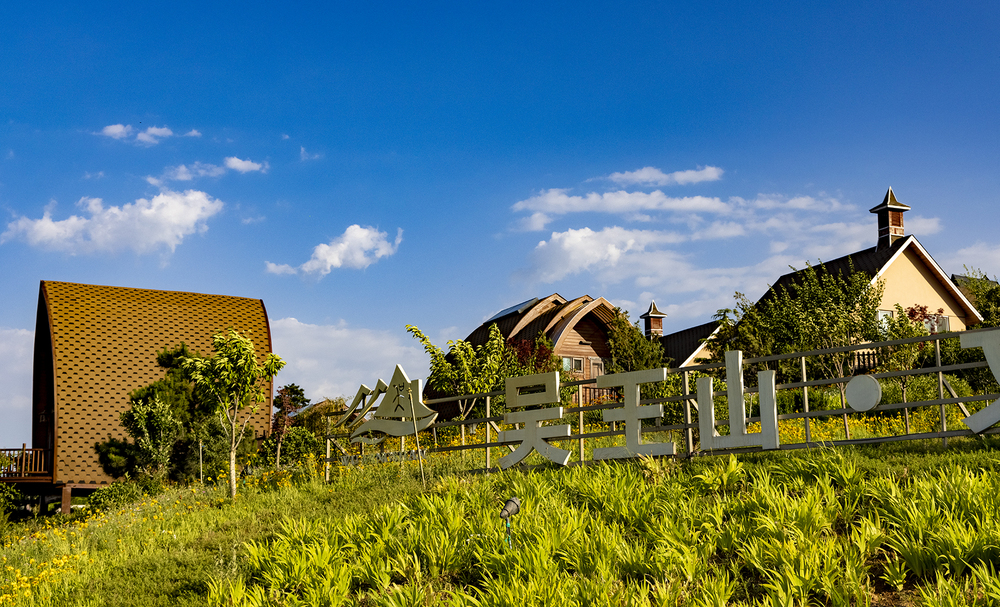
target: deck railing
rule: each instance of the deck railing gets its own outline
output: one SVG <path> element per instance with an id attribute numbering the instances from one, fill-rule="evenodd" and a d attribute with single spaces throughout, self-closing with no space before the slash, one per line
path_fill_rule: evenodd
<path id="1" fill-rule="evenodd" d="M 22 448 L 6 449 L 0 449 L 0 480 L 6 481 L 17 480 L 37 480 L 51 476 L 51 451 L 47 449 L 32 449 L 23 444 Z"/>

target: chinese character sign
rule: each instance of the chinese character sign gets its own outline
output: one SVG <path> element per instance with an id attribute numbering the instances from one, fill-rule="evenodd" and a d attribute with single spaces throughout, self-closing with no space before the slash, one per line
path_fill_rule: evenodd
<path id="1" fill-rule="evenodd" d="M 707 377 L 698 378 L 697 385 L 701 450 L 728 449 L 761 446 L 765 449 L 776 449 L 780 446 L 777 425 L 777 403 L 774 371 L 763 371 L 758 373 L 758 389 L 761 420 L 761 433 L 747 433 L 744 395 L 742 351 L 729 351 L 725 353 L 726 361 L 727 398 L 728 402 L 730 434 L 721 437 L 715 429 L 713 378 Z"/>
<path id="2" fill-rule="evenodd" d="M 658 456 L 672 455 L 676 452 L 674 442 L 664 443 L 642 444 L 640 420 L 662 417 L 662 405 L 639 406 L 641 384 L 666 381 L 667 369 L 644 370 L 601 376 L 597 378 L 597 388 L 622 387 L 624 394 L 624 407 L 603 410 L 603 422 L 624 422 L 626 446 L 619 447 L 595 448 L 593 456 L 594 460 L 631 458 L 639 455 Z"/>
<path id="3" fill-rule="evenodd" d="M 534 450 L 544 457 L 560 465 L 567 465 L 570 455 L 570 451 L 551 446 L 545 439 L 570 436 L 570 425 L 542 426 L 543 421 L 561 419 L 563 415 L 563 407 L 552 407 L 530 410 L 514 411 L 510 410 L 539 405 L 556 404 L 560 402 L 559 390 L 560 386 L 558 371 L 538 375 L 509 378 L 505 380 L 507 412 L 504 416 L 504 424 L 523 424 L 523 428 L 499 432 L 498 437 L 499 442 L 521 442 L 516 450 L 499 460 L 500 468 L 506 469 L 521 461 Z"/>

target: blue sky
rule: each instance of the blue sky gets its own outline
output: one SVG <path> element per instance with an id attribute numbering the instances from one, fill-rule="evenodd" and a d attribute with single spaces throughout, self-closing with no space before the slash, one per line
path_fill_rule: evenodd
<path id="1" fill-rule="evenodd" d="M 298 382 L 311 398 L 351 393 L 402 363 L 413 377 L 426 375 L 426 360 L 403 326 L 416 323 L 439 343 L 464 336 L 498 310 L 537 295 L 602 296 L 638 315 L 655 297 L 669 332 L 706 321 L 739 290 L 757 298 L 787 268 L 873 246 L 876 229 L 871 209 L 890 186 L 911 209 L 905 223 L 949 273 L 966 263 L 1000 274 L 1000 238 L 995 227 L 1000 199 L 1000 7 L 989 2 L 828 3 L 591 3 L 482 5 L 469 3 L 279 5 L 246 3 L 211 6 L 176 3 L 6 6 L 0 25 L 0 351 L 6 370 L 0 379 L 1 444 L 29 442 L 30 358 L 38 282 L 51 280 L 237 295 L 265 300 L 277 353 L 289 361 L 277 383 Z"/>

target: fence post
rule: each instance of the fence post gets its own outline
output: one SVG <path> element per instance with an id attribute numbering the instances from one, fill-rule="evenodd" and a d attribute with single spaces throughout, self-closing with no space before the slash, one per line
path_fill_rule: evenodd
<path id="1" fill-rule="evenodd" d="M 581 465 L 584 463 L 585 455 L 584 439 L 580 438 L 578 441 L 579 461 Z M 578 434 L 583 434 L 584 420 L 584 411 L 578 411 Z M 578 406 L 582 408 L 584 400 L 583 397 L 584 386 L 580 384 L 576 398 L 578 401 Z"/>
<path id="2" fill-rule="evenodd" d="M 804 418 L 805 440 L 808 446 L 811 442 L 811 428 L 810 419 L 808 416 Z M 804 412 L 807 413 L 809 412 L 808 386 L 803 386 L 803 394 Z M 801 359 L 801 376 L 802 382 L 807 382 L 806 361 L 804 355 Z"/>
<path id="3" fill-rule="evenodd" d="M 691 414 L 691 399 L 685 398 L 684 403 L 684 420 L 686 427 L 685 431 L 686 439 L 687 457 L 690 458 L 693 452 L 693 432 Z M 685 397 L 688 397 L 690 393 L 689 386 L 689 371 L 683 371 L 683 393 Z"/>
<path id="4" fill-rule="evenodd" d="M 935 361 L 938 368 L 938 399 L 943 399 L 944 394 L 943 381 L 943 373 L 940 369 L 941 365 L 940 339 L 935 339 Z M 940 404 L 940 417 L 942 429 L 942 433 L 947 431 L 946 418 L 946 409 L 944 404 Z M 943 446 L 947 449 L 948 440 L 947 436 L 943 436 Z"/>
<path id="5" fill-rule="evenodd" d="M 331 464 L 330 460 L 331 454 L 331 446 L 330 425 L 330 415 L 325 415 L 326 425 L 325 448 L 326 458 L 324 472 L 325 482 L 330 483 Z"/>
<path id="6" fill-rule="evenodd" d="M 490 446 L 485 446 L 485 467 L 488 472 L 492 464 L 491 463 Z M 490 426 L 490 421 L 485 422 L 485 444 L 487 445 L 491 442 L 490 433 L 491 433 Z M 487 420 L 491 417 L 491 396 L 486 397 L 485 411 Z"/>

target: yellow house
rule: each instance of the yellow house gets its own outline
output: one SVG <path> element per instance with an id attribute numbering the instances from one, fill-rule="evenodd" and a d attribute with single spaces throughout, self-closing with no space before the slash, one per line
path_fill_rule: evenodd
<path id="1" fill-rule="evenodd" d="M 961 331 L 982 321 L 982 316 L 958 286 L 932 257 L 913 235 L 905 236 L 903 214 L 911 208 L 899 202 L 890 187 L 881 203 L 870 210 L 878 219 L 878 236 L 876 246 L 823 263 L 826 270 L 835 273 L 847 272 L 853 262 L 854 270 L 868 274 L 873 284 L 880 281 L 884 284 L 880 314 L 893 315 L 896 303 L 905 308 L 917 305 L 926 306 L 931 313 L 941 310 L 935 332 Z M 673 357 L 675 366 L 686 366 L 709 356 L 703 341 L 717 331 L 717 322 L 712 322 L 660 337 L 668 356 Z M 796 271 L 782 276 L 772 285 L 771 290 L 787 286 L 795 281 Z M 655 326 L 646 318 L 647 335 L 656 336 Z"/>

